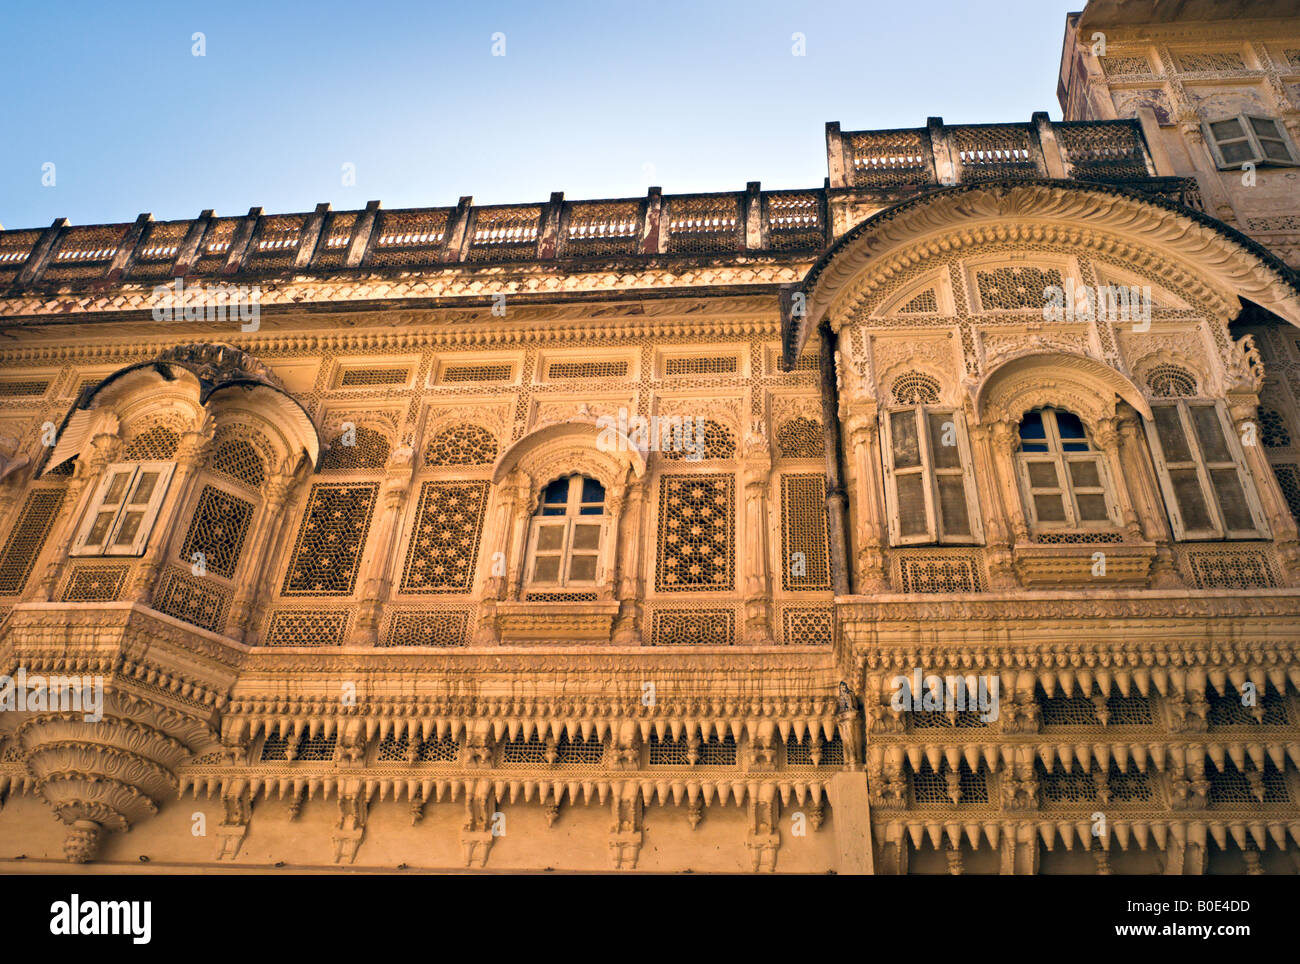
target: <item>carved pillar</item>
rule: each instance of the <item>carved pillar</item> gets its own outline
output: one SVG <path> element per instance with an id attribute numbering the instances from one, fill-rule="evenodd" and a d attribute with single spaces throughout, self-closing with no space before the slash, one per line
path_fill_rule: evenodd
<path id="1" fill-rule="evenodd" d="M 772 583 L 769 563 L 770 557 L 768 513 L 768 490 L 772 477 L 771 459 L 752 459 L 743 464 L 742 476 L 744 493 L 744 521 L 747 540 L 743 571 L 745 618 L 743 640 L 746 645 L 769 645 L 773 643 L 772 627 Z M 781 566 L 790 566 L 790 559 L 781 559 Z"/>
<path id="2" fill-rule="evenodd" d="M 1104 457 L 1107 471 L 1111 476 L 1114 494 L 1120 513 L 1127 539 L 1132 542 L 1143 541 L 1144 535 L 1129 489 L 1129 482 L 1120 453 L 1120 437 L 1117 418 L 1100 418 L 1093 430 L 1094 440 Z"/>
<path id="3" fill-rule="evenodd" d="M 1157 554 L 1152 566 L 1151 585 L 1157 588 L 1176 587 L 1180 582 L 1172 551 L 1169 531 L 1164 521 L 1164 505 L 1137 414 L 1125 404 L 1117 420 L 1120 437 L 1120 461 L 1124 466 L 1132 488 L 1131 494 L 1146 540 L 1155 543 Z"/>
<path id="4" fill-rule="evenodd" d="M 179 515 L 189 506 L 201 467 L 205 464 L 215 429 L 215 422 L 210 415 L 204 415 L 201 425 L 182 435 L 175 457 L 176 466 L 166 501 L 156 520 L 145 553 L 131 575 L 125 594 L 128 600 L 144 605 L 150 605 L 157 580 L 171 547 L 184 538 L 187 521 Z"/>
<path id="5" fill-rule="evenodd" d="M 519 600 L 523 577 L 525 544 L 530 516 L 540 494 L 537 489 L 527 477 L 520 473 L 518 484 L 518 494 L 515 500 L 508 535 L 507 549 L 508 581 L 505 597 L 509 600 Z"/>
<path id="6" fill-rule="evenodd" d="M 860 593 L 889 591 L 889 584 L 884 551 L 887 527 L 881 500 L 883 485 L 880 469 L 878 420 L 874 408 L 853 412 L 847 422 L 850 451 L 848 458 L 855 482 L 853 498 L 857 549 L 855 561 Z"/>
<path id="7" fill-rule="evenodd" d="M 618 569 L 620 530 L 621 521 L 627 500 L 627 484 L 621 479 L 610 488 L 606 498 L 605 509 L 609 544 L 605 548 L 606 564 L 604 570 L 598 573 L 597 597 L 603 601 L 614 600 L 618 585 Z"/>
<path id="8" fill-rule="evenodd" d="M 257 640 L 257 633 L 254 627 L 260 624 L 262 615 L 276 592 L 274 582 L 280 565 L 290 551 L 295 529 L 291 522 L 297 519 L 310 491 L 310 486 L 302 484 L 310 470 L 310 461 L 305 458 L 297 473 L 289 484 L 287 497 L 276 528 L 273 547 L 269 548 L 263 570 L 252 577 L 253 589 L 249 602 L 249 614 L 246 618 L 244 643 L 255 644 Z"/>
<path id="9" fill-rule="evenodd" d="M 391 586 L 391 565 L 395 552 L 398 523 L 406 503 L 413 477 L 412 450 L 409 444 L 403 444 L 395 449 L 389 463 L 380 493 L 381 516 L 372 537 L 372 550 L 359 580 L 362 590 L 359 614 L 348 637 L 349 645 L 372 646 L 378 644 L 378 632 L 383 605 L 387 600 Z"/>
<path id="10" fill-rule="evenodd" d="M 488 555 L 489 567 L 479 594 L 479 611 L 473 641 L 475 645 L 495 645 L 500 641 L 496 623 L 496 605 L 506 591 L 512 521 L 521 501 L 526 499 L 526 482 L 522 482 L 518 472 L 510 472 L 498 488 L 494 505 L 488 521 L 482 543 Z"/>
<path id="11" fill-rule="evenodd" d="M 284 522 L 283 509 L 295 483 L 294 475 L 282 471 L 272 477 L 265 487 L 262 506 L 249 537 L 250 553 L 244 570 L 247 575 L 240 581 L 231 605 L 226 631 L 227 636 L 244 642 L 251 628 L 260 575 L 268 565 L 271 549 Z"/>
<path id="12" fill-rule="evenodd" d="M 1260 440 L 1261 433 L 1258 423 L 1258 397 L 1230 399 L 1229 414 L 1240 441 L 1250 440 L 1252 444 L 1242 444 L 1248 472 L 1252 479 L 1279 555 L 1291 583 L 1300 580 L 1300 538 L 1295 520 L 1286 503 Z"/>
<path id="13" fill-rule="evenodd" d="M 986 539 L 987 557 L 991 587 L 995 589 L 1015 588 L 1016 583 L 1011 550 L 1011 530 L 1004 500 L 1000 494 L 1002 486 L 996 460 L 992 426 L 988 424 L 978 424 L 971 427 L 969 434 L 971 444 L 973 467 L 977 482 L 976 486 Z"/>
<path id="14" fill-rule="evenodd" d="M 636 646 L 641 644 L 641 626 L 643 587 L 641 568 L 642 525 L 646 495 L 646 487 L 643 482 L 634 481 L 627 489 L 626 505 L 621 522 L 624 531 L 620 534 L 617 579 L 617 597 L 621 605 L 613 635 L 613 645 Z"/>
<path id="15" fill-rule="evenodd" d="M 1009 522 L 1014 544 L 1029 542 L 1029 528 L 1021 500 L 1015 471 L 1014 456 L 1019 446 L 1018 424 L 1009 420 L 995 421 L 989 425 L 991 446 L 996 474 L 996 487 L 1000 493 L 1005 517 Z"/>
<path id="16" fill-rule="evenodd" d="M 28 589 L 27 600 L 52 601 L 68 559 L 68 551 L 75 532 L 82 500 L 88 491 L 93 493 L 99 484 L 105 469 L 116 460 L 122 444 L 115 420 L 110 431 L 95 435 L 91 443 L 92 454 L 84 465 L 79 459 L 75 464 L 75 473 L 66 486 L 65 497 L 52 530 L 50 555 L 39 580 L 33 580 Z"/>

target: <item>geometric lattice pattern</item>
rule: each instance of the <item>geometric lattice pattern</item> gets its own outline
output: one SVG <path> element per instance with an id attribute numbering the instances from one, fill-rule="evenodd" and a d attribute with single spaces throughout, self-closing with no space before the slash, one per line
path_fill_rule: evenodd
<path id="1" fill-rule="evenodd" d="M 376 762 L 393 762 L 406 764 L 427 763 L 452 763 L 456 762 L 460 747 L 460 742 L 449 738 L 440 739 L 433 737 L 427 740 L 421 740 L 412 748 L 409 737 L 405 734 L 398 740 L 391 735 L 384 737 L 377 745 Z"/>
<path id="2" fill-rule="evenodd" d="M 1196 587 L 1200 589 L 1234 589 L 1275 588 L 1278 582 L 1269 559 L 1263 552 L 1247 550 L 1206 550 L 1188 553 L 1188 562 Z"/>
<path id="3" fill-rule="evenodd" d="M 1046 303 L 1043 289 L 1049 287 L 1063 288 L 1063 281 L 1059 270 L 1055 268 L 1040 269 L 1028 266 L 1018 267 L 1004 266 L 989 270 L 976 272 L 976 277 L 981 306 L 984 311 L 999 310 L 1042 309 Z"/>
<path id="4" fill-rule="evenodd" d="M 724 646 L 734 644 L 735 612 L 730 610 L 659 610 L 654 613 L 652 626 L 651 645 L 715 645 Z"/>
<path id="5" fill-rule="evenodd" d="M 390 444 L 387 438 L 375 430 L 364 427 L 355 427 L 351 445 L 345 444 L 346 431 L 332 441 L 321 454 L 320 470 L 339 470 L 382 469 L 387 463 L 390 452 Z"/>
<path id="6" fill-rule="evenodd" d="M 833 641 L 833 611 L 828 608 L 788 608 L 783 611 L 784 645 L 830 645 Z"/>
<path id="7" fill-rule="evenodd" d="M 349 615 L 345 612 L 301 611 L 281 610 L 272 613 L 262 645 L 273 646 L 315 646 L 338 645 L 342 643 Z"/>
<path id="8" fill-rule="evenodd" d="M 252 488 L 260 488 L 265 481 L 266 467 L 261 457 L 250 443 L 242 439 L 232 438 L 218 443 L 208 463 L 209 470 Z"/>
<path id="9" fill-rule="evenodd" d="M 1095 727 L 1103 724 L 1101 715 L 1095 702 L 1087 696 L 1061 696 L 1047 697 L 1040 694 L 1039 701 L 1042 726 L 1072 726 Z M 1131 726 L 1154 725 L 1155 720 L 1153 707 L 1149 698 L 1138 696 L 1123 697 L 1117 694 L 1109 697 L 1105 702 L 1106 712 L 1105 726 Z"/>
<path id="10" fill-rule="evenodd" d="M 187 571 L 169 568 L 164 574 L 154 594 L 153 609 L 214 632 L 221 632 L 230 600 L 230 592 L 208 579 L 193 576 Z"/>
<path id="11" fill-rule="evenodd" d="M 453 593 L 469 591 L 473 579 L 489 488 L 486 481 L 462 483 L 450 482 L 425 482 L 422 487 L 412 535 L 402 575 L 400 592 L 438 592 Z"/>
<path id="12" fill-rule="evenodd" d="M 790 738 L 786 743 L 786 767 L 817 766 L 843 766 L 843 746 L 838 735 L 831 741 L 814 740 L 810 734 L 800 741 L 792 733 Z"/>
<path id="13" fill-rule="evenodd" d="M 1210 783 L 1208 798 L 1210 806 L 1222 806 L 1290 803 L 1291 798 L 1284 775 L 1270 761 L 1266 761 L 1263 773 L 1251 767 L 1242 773 L 1231 760 L 1225 760 L 1224 769 L 1218 772 L 1208 764 L 1205 771 Z"/>
<path id="14" fill-rule="evenodd" d="M 668 459 L 729 459 L 735 456 L 736 444 L 732 431 L 714 420 L 697 419 L 691 428 L 683 427 L 680 440 L 674 432 L 661 430 L 661 444 L 665 446 L 661 454 Z M 703 446 L 699 445 L 699 434 L 703 435 Z"/>
<path id="15" fill-rule="evenodd" d="M 342 371 L 339 383 L 340 387 L 357 387 L 386 385 L 405 384 L 409 377 L 409 368 L 358 368 Z"/>
<path id="16" fill-rule="evenodd" d="M 784 474 L 781 478 L 782 551 L 781 560 L 782 587 L 787 590 L 830 590 L 828 516 L 826 502 L 826 476 L 817 474 Z"/>
<path id="17" fill-rule="evenodd" d="M 983 770 L 972 771 L 964 761 L 960 763 L 955 784 L 950 780 L 947 765 L 943 763 L 939 772 L 935 772 L 927 761 L 922 764 L 921 769 L 913 773 L 913 788 L 914 800 L 918 806 L 931 805 L 949 806 L 989 802 L 986 775 Z M 955 791 L 957 800 L 952 799 Z"/>
<path id="18" fill-rule="evenodd" d="M 729 590 L 734 587 L 735 546 L 734 542 L 735 476 L 719 475 L 666 475 L 662 477 L 660 489 L 656 578 L 656 591 L 692 591 Z"/>
<path id="19" fill-rule="evenodd" d="M 1295 520 L 1300 521 L 1300 465 L 1292 464 L 1274 464 L 1272 467 L 1285 500 Z"/>
<path id="20" fill-rule="evenodd" d="M 939 309 L 934 289 L 926 289 L 898 309 L 898 313 L 926 313 L 935 312 Z"/>
<path id="21" fill-rule="evenodd" d="M 123 462 L 140 461 L 165 461 L 173 458 L 179 445 L 180 437 L 176 432 L 164 425 L 157 425 L 137 435 L 127 445 L 122 458 Z"/>
<path id="22" fill-rule="evenodd" d="M 1257 706 L 1243 705 L 1242 696 L 1231 689 L 1227 694 L 1223 695 L 1207 691 L 1206 696 L 1209 707 L 1207 722 L 1210 727 L 1235 727 L 1286 726 L 1289 722 L 1286 698 L 1272 691 L 1256 695 Z"/>
<path id="23" fill-rule="evenodd" d="M 13 529 L 8 534 L 0 554 L 0 595 L 15 595 L 21 593 L 50 532 L 63 501 L 64 493 L 58 490 L 40 489 L 29 493 Z"/>
<path id="24" fill-rule="evenodd" d="M 451 647 L 467 645 L 469 611 L 397 611 L 393 614 L 387 635 L 379 644 L 387 647 L 406 646 L 426 646 Z"/>
<path id="25" fill-rule="evenodd" d="M 129 569 L 129 566 L 79 566 L 74 568 L 69 577 L 62 597 L 64 601 L 75 602 L 108 601 L 116 600 L 121 592 Z"/>
<path id="26" fill-rule="evenodd" d="M 1265 447 L 1273 448 L 1288 447 L 1293 443 L 1284 419 L 1281 414 L 1276 411 L 1260 408 L 1258 412 L 1258 418 L 1260 433 L 1260 440 Z"/>
<path id="27" fill-rule="evenodd" d="M 804 458 L 821 459 L 824 455 L 823 433 L 820 423 L 804 417 L 797 417 L 782 424 L 777 433 L 777 445 L 779 456 L 783 458 Z"/>
<path id="28" fill-rule="evenodd" d="M 429 466 L 470 465 L 490 465 L 495 461 L 498 449 L 496 438 L 487 429 L 471 424 L 459 424 L 443 430 L 425 448 L 424 463 Z"/>
<path id="29" fill-rule="evenodd" d="M 202 554 L 202 566 L 212 573 L 229 578 L 233 578 L 253 511 L 252 505 L 213 486 L 204 486 L 180 555 L 182 561 L 199 565 L 195 555 Z"/>
<path id="30" fill-rule="evenodd" d="M 352 593 L 378 492 L 377 484 L 316 484 L 312 488 L 282 589 L 283 595 L 348 595 Z"/>
<path id="31" fill-rule="evenodd" d="M 984 588 L 979 560 L 975 555 L 933 554 L 899 554 L 899 591 L 907 593 L 960 593 L 983 592 Z"/>

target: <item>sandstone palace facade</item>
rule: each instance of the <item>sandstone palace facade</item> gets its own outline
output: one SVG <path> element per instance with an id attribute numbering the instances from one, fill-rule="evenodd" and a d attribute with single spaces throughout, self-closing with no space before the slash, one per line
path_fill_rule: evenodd
<path id="1" fill-rule="evenodd" d="M 828 124 L 825 187 L 618 199 L 449 207 L 247 215 L 0 231 L 0 699 L 0 865 L 5 871 L 187 869 L 734 871 L 918 873 L 1300 873 L 1300 23 L 1293 2 L 1094 0 L 1067 21 L 1059 88 L 1065 119 L 854 132 Z M 968 680 L 987 706 L 946 685 L 936 704 L 928 677 Z"/>

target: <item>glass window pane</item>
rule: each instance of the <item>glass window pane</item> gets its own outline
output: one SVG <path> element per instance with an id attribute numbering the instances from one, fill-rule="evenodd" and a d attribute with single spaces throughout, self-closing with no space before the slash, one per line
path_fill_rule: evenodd
<path id="1" fill-rule="evenodd" d="M 961 464 L 956 435 L 955 415 L 951 413 L 929 413 L 928 416 L 931 450 L 934 466 L 938 468 L 959 468 Z"/>
<path id="2" fill-rule="evenodd" d="M 1192 469 L 1179 469 L 1169 473 L 1183 523 L 1188 530 L 1204 530 L 1213 527 L 1196 471 Z"/>
<path id="3" fill-rule="evenodd" d="M 906 536 L 922 535 L 928 533 L 923 480 L 919 472 L 896 477 L 898 498 L 899 528 L 901 535 Z"/>
<path id="4" fill-rule="evenodd" d="M 1062 496 L 1054 494 L 1037 494 L 1033 497 L 1037 520 L 1041 522 L 1065 522 L 1066 518 Z"/>
<path id="5" fill-rule="evenodd" d="M 1062 440 L 1086 439 L 1086 432 L 1080 419 L 1075 415 L 1067 411 L 1057 410 L 1055 414 L 1058 432 Z"/>
<path id="6" fill-rule="evenodd" d="M 563 525 L 546 525 L 538 527 L 538 535 L 537 550 L 543 552 L 551 551 L 552 552 L 562 550 L 564 529 Z"/>
<path id="7" fill-rule="evenodd" d="M 569 486 L 569 478 L 561 478 L 550 482 L 544 491 L 542 503 L 552 505 L 564 505 L 567 501 Z"/>
<path id="8" fill-rule="evenodd" d="M 970 535 L 970 529 L 963 478 L 957 475 L 946 475 L 937 477 L 937 484 L 943 530 L 947 535 Z"/>
<path id="9" fill-rule="evenodd" d="M 573 557 L 570 562 L 569 581 L 593 582 L 596 578 L 596 569 L 597 557 L 593 555 L 579 555 Z"/>
<path id="10" fill-rule="evenodd" d="M 1237 471 L 1231 468 L 1210 470 L 1211 483 L 1217 496 L 1226 527 L 1231 530 L 1247 530 L 1254 529 L 1254 524 Z"/>
<path id="11" fill-rule="evenodd" d="M 1220 151 L 1226 164 L 1236 164 L 1252 160 L 1254 156 L 1252 148 L 1247 141 L 1239 141 L 1220 145 Z"/>
<path id="12" fill-rule="evenodd" d="M 1223 434 L 1217 411 L 1214 406 L 1189 406 L 1196 433 L 1201 445 L 1203 455 L 1207 462 L 1224 462 L 1233 461 Z"/>
<path id="13" fill-rule="evenodd" d="M 117 546 L 129 545 L 134 541 L 144 515 L 144 511 L 134 510 L 126 513 L 121 526 L 115 536 L 113 544 Z"/>
<path id="14" fill-rule="evenodd" d="M 86 540 L 86 545 L 99 545 L 103 543 L 116 513 L 110 511 L 98 513 Z"/>
<path id="15" fill-rule="evenodd" d="M 1273 120 L 1251 117 L 1250 122 L 1256 134 L 1266 138 L 1279 139 L 1279 135 L 1276 124 Z"/>
<path id="16" fill-rule="evenodd" d="M 157 472 L 141 472 L 129 505 L 147 505 L 151 499 L 158 480 L 161 474 Z"/>
<path id="17" fill-rule="evenodd" d="M 1177 406 L 1168 405 L 1166 406 L 1153 406 L 1154 422 L 1166 462 L 1172 463 L 1191 462 L 1192 457 L 1181 423 Z"/>
<path id="18" fill-rule="evenodd" d="M 1020 449 L 1022 452 L 1035 454 L 1048 452 L 1048 446 L 1044 443 L 1022 443 Z"/>
<path id="19" fill-rule="evenodd" d="M 906 468 L 920 466 L 919 440 L 917 435 L 915 413 L 911 411 L 890 413 L 892 445 L 895 468 Z"/>
<path id="20" fill-rule="evenodd" d="M 574 536 L 572 545 L 574 549 L 598 549 L 601 527 L 597 525 L 577 525 L 574 529 Z"/>
<path id="21" fill-rule="evenodd" d="M 1041 440 L 1047 437 L 1043 423 L 1041 411 L 1035 410 L 1024 414 L 1020 424 L 1019 432 L 1021 440 Z"/>
<path id="22" fill-rule="evenodd" d="M 1076 500 L 1079 511 L 1080 522 L 1095 522 L 1108 521 L 1109 517 L 1104 497 L 1099 494 L 1076 494 Z"/>
<path id="23" fill-rule="evenodd" d="M 560 556 L 544 556 L 535 558 L 534 581 L 539 582 L 557 582 L 559 577 Z"/>
<path id="24" fill-rule="evenodd" d="M 587 504 L 602 504 L 605 497 L 605 491 L 601 483 L 594 479 L 584 477 L 582 487 L 582 503 Z"/>
<path id="25" fill-rule="evenodd" d="M 1029 480 L 1031 487 L 1036 489 L 1043 488 L 1059 488 L 1059 481 L 1055 462 L 1026 462 Z"/>
<path id="26" fill-rule="evenodd" d="M 1234 118 L 1216 122 L 1210 124 L 1210 128 L 1215 139 L 1219 140 L 1244 137 L 1245 133 L 1239 121 Z"/>
<path id="27" fill-rule="evenodd" d="M 116 505 L 120 503 L 124 496 L 124 490 L 130 476 L 130 472 L 120 472 L 114 474 L 111 480 L 104 498 L 104 505 Z"/>
<path id="28" fill-rule="evenodd" d="M 1077 488 L 1101 488 L 1101 482 L 1097 464 L 1092 461 L 1073 461 L 1069 463 L 1072 484 Z"/>
<path id="29" fill-rule="evenodd" d="M 1271 140 L 1261 140 L 1261 147 L 1266 158 L 1271 160 L 1284 161 L 1288 161 L 1292 160 L 1291 156 L 1285 144 L 1279 141 Z"/>
<path id="30" fill-rule="evenodd" d="M 579 509 L 579 515 L 588 516 L 597 516 L 603 514 L 603 505 L 590 505 L 588 506 L 584 506 Z"/>

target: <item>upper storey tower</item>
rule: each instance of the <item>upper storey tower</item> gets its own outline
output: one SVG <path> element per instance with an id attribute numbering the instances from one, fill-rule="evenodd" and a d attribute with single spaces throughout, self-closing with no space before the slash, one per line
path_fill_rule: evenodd
<path id="1" fill-rule="evenodd" d="M 1300 2 L 1282 0 L 1090 0 L 1083 11 L 1068 16 L 1057 92 L 1066 120 L 1139 119 L 1158 174 L 1197 178 L 1208 213 L 1265 244 L 1292 266 L 1300 265 L 1300 22 Z"/>

